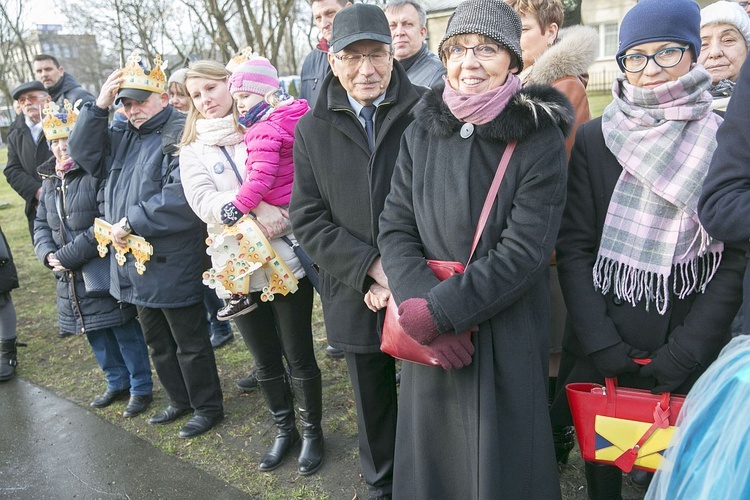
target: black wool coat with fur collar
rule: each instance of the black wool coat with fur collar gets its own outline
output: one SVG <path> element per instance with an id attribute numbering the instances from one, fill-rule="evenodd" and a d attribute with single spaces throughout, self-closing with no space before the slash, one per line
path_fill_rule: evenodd
<path id="1" fill-rule="evenodd" d="M 400 394 L 393 498 L 496 498 L 499 491 L 506 498 L 559 498 L 560 494 L 547 410 L 547 370 L 549 314 L 549 263 L 562 215 L 566 189 L 566 160 L 564 140 L 574 118 L 570 105 L 562 94 L 548 86 L 528 86 L 515 95 L 501 113 L 488 124 L 477 126 L 467 139 L 460 134 L 462 125 L 443 103 L 442 86 L 427 93 L 415 108 L 415 121 L 405 132 L 391 187 L 381 219 L 378 244 L 393 296 L 399 303 L 410 297 L 427 298 L 441 330 L 463 331 L 478 325 L 479 330 L 471 336 L 475 349 L 471 366 L 451 371 L 404 363 Z M 425 263 L 425 258 L 467 262 L 482 206 L 506 144 L 513 139 L 518 142 L 475 254 L 464 273 L 439 283 Z"/>

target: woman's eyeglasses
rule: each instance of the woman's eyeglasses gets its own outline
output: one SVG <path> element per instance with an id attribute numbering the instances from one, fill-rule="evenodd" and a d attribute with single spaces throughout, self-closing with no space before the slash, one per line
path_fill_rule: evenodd
<path id="1" fill-rule="evenodd" d="M 648 64 L 649 60 L 653 60 L 659 67 L 667 69 L 675 66 L 681 62 L 685 52 L 689 48 L 689 44 L 683 47 L 669 47 L 661 50 L 652 55 L 638 54 L 628 54 L 622 55 L 617 58 L 622 67 L 628 72 L 635 73 L 643 71 Z"/>
<path id="2" fill-rule="evenodd" d="M 497 56 L 501 49 L 500 45 L 492 44 L 481 44 L 471 47 L 466 47 L 459 45 L 450 45 L 443 48 L 443 52 L 447 60 L 456 62 L 463 60 L 469 51 L 473 52 L 475 58 L 482 61 L 486 61 L 494 59 Z"/>
<path id="3" fill-rule="evenodd" d="M 369 58 L 371 64 L 376 67 L 381 67 L 388 64 L 392 55 L 392 53 L 384 51 L 379 51 L 368 54 L 354 54 L 350 53 L 339 55 L 334 54 L 334 57 L 350 68 L 359 68 L 363 62 L 365 58 Z"/>

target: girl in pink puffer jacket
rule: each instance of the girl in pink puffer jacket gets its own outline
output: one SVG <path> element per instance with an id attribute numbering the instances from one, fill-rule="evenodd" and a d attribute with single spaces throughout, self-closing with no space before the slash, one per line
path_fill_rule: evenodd
<path id="1" fill-rule="evenodd" d="M 229 89 L 236 102 L 240 115 L 239 122 L 247 129 L 244 138 L 248 153 L 245 177 L 235 199 L 222 207 L 222 222 L 230 227 L 243 216 L 251 212 L 262 201 L 280 207 L 287 207 L 291 196 L 294 173 L 293 156 L 294 129 L 298 121 L 309 109 L 306 99 L 295 99 L 279 88 L 279 82 L 276 68 L 265 58 L 257 56 L 247 61 L 237 68 L 229 78 Z M 235 294 L 217 314 L 217 319 L 226 320 L 250 312 L 256 308 L 249 295 Z"/>

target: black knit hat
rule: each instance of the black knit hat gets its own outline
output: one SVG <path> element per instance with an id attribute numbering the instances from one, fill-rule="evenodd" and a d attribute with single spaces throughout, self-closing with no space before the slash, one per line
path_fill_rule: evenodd
<path id="1" fill-rule="evenodd" d="M 465 34 L 476 34 L 486 36 L 498 42 L 515 55 L 517 69 L 519 73 L 523 68 L 523 62 L 520 41 L 522 26 L 519 15 L 507 4 L 501 0 L 466 0 L 458 5 L 448 22 L 446 32 L 438 47 L 438 54 L 442 55 L 442 50 L 444 42 L 453 36 Z"/>

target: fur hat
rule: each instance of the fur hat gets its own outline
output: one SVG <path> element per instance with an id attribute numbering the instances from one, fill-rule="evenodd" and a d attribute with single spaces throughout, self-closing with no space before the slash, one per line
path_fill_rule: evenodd
<path id="1" fill-rule="evenodd" d="M 522 27 L 519 15 L 507 4 L 500 0 L 465 0 L 457 6 L 453 14 L 448 21 L 446 32 L 439 45 L 438 52 L 441 56 L 444 42 L 455 35 L 472 34 L 484 35 L 498 42 L 516 56 L 514 63 L 518 68 L 519 73 L 523 68 L 523 62 L 520 41 Z"/>
<path id="2" fill-rule="evenodd" d="M 256 56 L 237 67 L 229 78 L 229 90 L 231 94 L 242 92 L 253 93 L 264 97 L 269 93 L 278 90 L 279 86 L 278 74 L 276 69 L 267 58 Z"/>
<path id="3" fill-rule="evenodd" d="M 744 38 L 747 46 L 750 47 L 750 18 L 741 6 L 737 3 L 724 0 L 720 0 L 705 7 L 700 11 L 701 19 L 701 28 L 707 25 L 716 24 L 729 24 L 736 28 Z"/>
<path id="4" fill-rule="evenodd" d="M 167 83 L 167 88 L 173 83 L 177 83 L 181 85 L 185 84 L 187 73 L 187 68 L 181 68 L 171 73 Z"/>
<path id="5" fill-rule="evenodd" d="M 700 35 L 700 8 L 694 0 L 641 0 L 624 16 L 619 29 L 619 42 L 617 58 L 625 53 L 628 49 L 641 44 L 660 41 L 668 41 L 688 44 L 696 61 L 699 55 L 701 46 Z M 618 65 L 624 70 L 618 58 Z"/>

